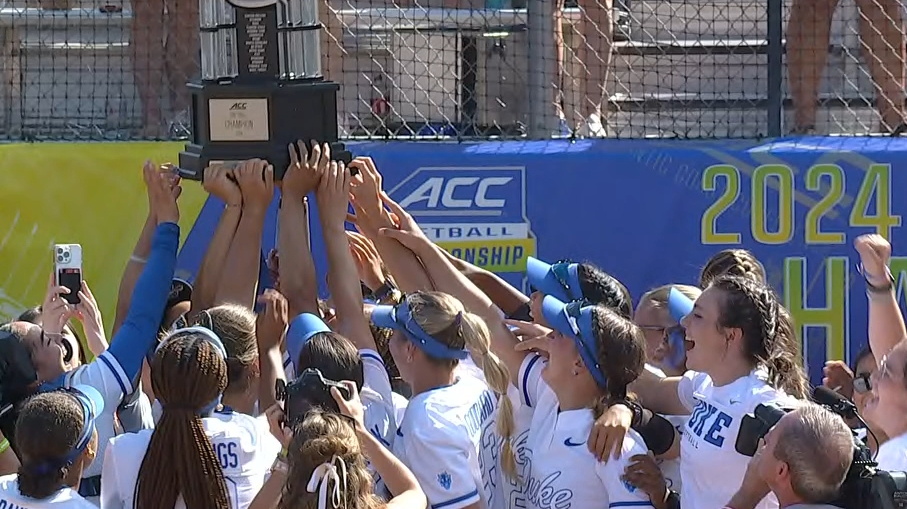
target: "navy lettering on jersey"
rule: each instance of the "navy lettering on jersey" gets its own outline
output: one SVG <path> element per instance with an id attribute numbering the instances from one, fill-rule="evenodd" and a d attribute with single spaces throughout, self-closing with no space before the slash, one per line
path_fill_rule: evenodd
<path id="1" fill-rule="evenodd" d="M 484 428 L 480 438 L 479 459 L 480 469 L 482 473 L 483 488 L 487 505 L 493 508 L 498 486 L 499 475 L 498 470 L 498 459 L 501 442 L 495 432 L 494 426 L 495 424 L 494 420 L 489 420 Z"/>
<path id="2" fill-rule="evenodd" d="M 240 449 L 238 441 L 232 441 L 216 442 L 214 444 L 215 451 L 223 470 L 239 468 L 238 454 Z"/>
<path id="3" fill-rule="evenodd" d="M 483 423 L 490 417 L 494 410 L 495 406 L 495 400 L 491 392 L 486 390 L 482 394 L 477 402 L 474 403 L 465 416 L 465 424 L 468 434 L 472 436 L 479 432 Z"/>
<path id="4" fill-rule="evenodd" d="M 561 476 L 561 472 L 557 471 L 550 474 L 543 479 L 539 479 L 531 475 L 526 483 L 524 492 L 527 500 L 540 509 L 567 509 L 571 508 L 573 495 L 572 490 L 565 488 L 558 489 L 556 482 Z"/>
<path id="5" fill-rule="evenodd" d="M 16 504 L 8 501 L 4 499 L 0 499 L 0 509 L 25 509 L 25 507 Z"/>
<path id="6" fill-rule="evenodd" d="M 698 448 L 699 442 L 696 438 L 702 438 L 706 442 L 717 447 L 722 447 L 725 439 L 722 433 L 725 429 L 729 428 L 733 422 L 733 418 L 729 415 L 720 411 L 714 406 L 704 401 L 699 400 L 697 403 L 687 423 L 686 429 L 690 432 L 683 434 L 690 444 Z"/>

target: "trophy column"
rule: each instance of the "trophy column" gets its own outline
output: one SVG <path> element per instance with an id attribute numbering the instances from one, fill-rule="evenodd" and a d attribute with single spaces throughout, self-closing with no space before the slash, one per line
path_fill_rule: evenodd
<path id="1" fill-rule="evenodd" d="M 183 178 L 201 180 L 204 168 L 212 161 L 232 162 L 253 158 L 268 159 L 280 176 L 289 163 L 287 145 L 297 140 L 331 142 L 333 158 L 348 162 L 351 156 L 342 143 L 338 142 L 337 110 L 338 84 L 323 80 L 320 58 L 320 29 L 316 0 L 200 0 L 201 80 L 188 85 L 192 95 L 191 116 L 192 138 L 178 157 Z"/>

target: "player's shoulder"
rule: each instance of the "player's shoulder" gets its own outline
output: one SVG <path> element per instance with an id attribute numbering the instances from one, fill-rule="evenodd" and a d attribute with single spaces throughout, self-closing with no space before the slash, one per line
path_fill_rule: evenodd
<path id="1" fill-rule="evenodd" d="M 154 429 L 144 429 L 136 432 L 120 434 L 111 438 L 108 444 L 107 450 L 111 454 L 115 455 L 117 459 L 134 457 L 143 458 L 151 439 Z"/>
<path id="2" fill-rule="evenodd" d="M 755 372 L 744 379 L 740 392 L 741 399 L 746 400 L 746 406 L 750 411 L 760 404 L 773 405 L 781 407 L 787 407 L 798 404 L 796 398 L 787 394 L 781 389 L 776 388 L 770 385 L 766 380 L 765 375 L 759 372 Z"/>

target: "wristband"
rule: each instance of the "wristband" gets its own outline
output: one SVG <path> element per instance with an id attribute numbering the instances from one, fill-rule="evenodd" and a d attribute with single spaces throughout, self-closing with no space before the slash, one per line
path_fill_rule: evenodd
<path id="1" fill-rule="evenodd" d="M 277 457 L 272 465 L 271 470 L 272 473 L 277 472 L 287 475 L 289 468 L 284 456 L 279 455 Z"/>
<path id="2" fill-rule="evenodd" d="M 147 263 L 147 259 L 145 258 L 140 257 L 133 254 L 128 261 L 143 264 Z"/>
<path id="3" fill-rule="evenodd" d="M 883 286 L 879 286 L 872 283 L 869 276 L 865 270 L 864 266 L 861 263 L 858 268 L 858 272 L 863 276 L 866 285 L 867 293 L 887 293 L 891 291 L 895 282 L 894 278 L 890 270 L 886 269 L 887 284 Z"/>
<path id="4" fill-rule="evenodd" d="M 0 443 L 0 454 L 2 454 L 7 451 L 10 447 L 10 444 L 8 440 L 4 438 Z"/>

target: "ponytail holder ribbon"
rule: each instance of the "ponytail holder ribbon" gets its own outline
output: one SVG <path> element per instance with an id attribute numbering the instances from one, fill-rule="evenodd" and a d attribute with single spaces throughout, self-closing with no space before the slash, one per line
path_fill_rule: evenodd
<path id="1" fill-rule="evenodd" d="M 311 476 L 307 485 L 307 491 L 310 493 L 318 492 L 318 509 L 327 509 L 328 491 L 332 482 L 334 484 L 330 494 L 333 508 L 341 507 L 341 505 L 347 472 L 344 460 L 335 454 L 330 462 L 326 462 L 316 467 Z M 338 473 L 338 464 L 340 468 L 340 473 Z"/>

